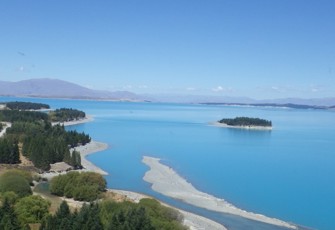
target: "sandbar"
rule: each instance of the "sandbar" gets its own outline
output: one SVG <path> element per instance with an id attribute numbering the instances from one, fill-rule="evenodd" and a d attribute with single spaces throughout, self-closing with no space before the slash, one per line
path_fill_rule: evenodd
<path id="1" fill-rule="evenodd" d="M 146 181 L 152 184 L 152 189 L 162 194 L 185 202 L 198 207 L 204 208 L 208 210 L 225 213 L 236 215 L 249 219 L 258 221 L 270 224 L 289 228 L 294 229 L 298 228 L 294 225 L 286 222 L 275 218 L 271 218 L 264 215 L 246 211 L 238 208 L 224 200 L 198 190 L 190 183 L 180 176 L 171 168 L 167 166 L 160 163 L 160 159 L 146 156 L 144 156 L 142 162 L 150 167 L 150 170 L 146 172 L 143 178 Z"/>

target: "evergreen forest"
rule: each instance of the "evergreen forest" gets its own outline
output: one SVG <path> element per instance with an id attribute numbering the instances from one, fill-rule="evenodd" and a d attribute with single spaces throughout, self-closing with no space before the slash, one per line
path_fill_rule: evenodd
<path id="1" fill-rule="evenodd" d="M 42 170 L 50 170 L 50 164 L 63 161 L 71 165 L 75 168 L 81 168 L 81 161 L 79 153 L 74 151 L 75 152 L 70 153 L 70 149 L 79 145 L 85 145 L 91 141 L 89 135 L 75 131 L 66 131 L 63 125 L 51 125 L 51 115 L 47 113 L 34 111 L 17 110 L 13 108 L 20 107 L 35 108 L 42 106 L 47 107 L 46 105 L 35 105 L 32 103 L 27 103 L 27 104 L 15 102 L 12 108 L 14 109 L 6 109 L 0 110 L 0 121 L 9 122 L 13 125 L 6 130 L 6 135 L 0 139 L 0 163 L 11 164 L 16 164 L 20 162 L 20 150 L 23 155 L 33 162 L 34 166 Z M 70 116 L 65 120 L 77 119 L 71 113 L 85 115 L 85 113 L 77 110 L 68 109 L 69 112 L 64 115 L 68 114 Z"/>

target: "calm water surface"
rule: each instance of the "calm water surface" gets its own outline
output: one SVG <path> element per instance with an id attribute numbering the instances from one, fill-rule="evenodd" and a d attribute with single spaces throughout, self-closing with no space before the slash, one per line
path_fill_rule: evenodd
<path id="1" fill-rule="evenodd" d="M 44 102 L 50 104 L 53 108 L 68 107 L 80 109 L 95 117 L 95 121 L 70 128 L 89 133 L 95 140 L 105 142 L 111 146 L 108 150 L 90 156 L 87 158 L 111 174 L 106 177 L 109 187 L 136 191 L 154 196 L 176 206 L 204 215 L 223 223 L 231 229 L 282 229 L 230 215 L 225 215 L 200 209 L 166 197 L 151 190 L 150 185 L 141 179 L 148 168 L 141 161 L 143 155 L 161 158 L 164 164 L 169 165 L 201 191 L 223 198 L 240 208 L 320 230 L 335 229 L 335 154 L 334 150 L 335 138 L 335 112 L 331 111 L 272 108 L 232 107 L 220 106 L 114 102 L 40 99 L 21 99 L 19 100 Z M 234 117 L 243 116 L 258 117 L 271 120 L 274 126 L 273 131 L 259 131 L 219 128 L 208 125 L 208 122 L 215 121 L 225 117 Z M 18 100 L 18 98 L 0 98 L 0 101 Z"/>

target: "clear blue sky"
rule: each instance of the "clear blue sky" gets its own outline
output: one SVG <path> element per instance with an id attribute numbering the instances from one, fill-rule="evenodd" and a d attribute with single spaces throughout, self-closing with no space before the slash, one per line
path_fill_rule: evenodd
<path id="1" fill-rule="evenodd" d="M 34 78 L 56 78 L 80 84 L 94 89 L 125 90 L 142 93 L 206 94 L 210 95 L 245 96 L 254 98 L 313 97 L 335 97 L 335 1 L 331 0 L 184 0 L 132 0 L 105 1 L 93 0 L 1 0 L 0 5 L 0 80 L 16 81 Z"/>

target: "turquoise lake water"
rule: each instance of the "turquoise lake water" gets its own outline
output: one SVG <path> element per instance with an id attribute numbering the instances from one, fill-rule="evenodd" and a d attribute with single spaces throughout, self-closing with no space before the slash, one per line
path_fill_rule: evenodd
<path id="1" fill-rule="evenodd" d="M 334 229 L 335 223 L 335 111 L 286 109 L 281 108 L 230 107 L 224 106 L 114 102 L 71 100 L 2 98 L 0 101 L 35 101 L 50 104 L 53 108 L 68 107 L 80 109 L 95 117 L 94 122 L 78 125 L 70 128 L 89 133 L 94 140 L 108 143 L 110 147 L 108 150 L 88 156 L 89 160 L 110 173 L 106 178 L 109 187 L 114 188 L 131 190 L 148 194 L 181 208 L 198 213 L 225 224 L 230 229 L 283 229 L 234 216 L 207 211 L 163 196 L 151 190 L 150 185 L 141 179 L 148 168 L 141 161 L 143 155 L 162 158 L 162 163 L 170 166 L 199 190 L 225 199 L 239 208 L 273 217 L 314 229 L 327 230 Z M 220 128 L 207 125 L 212 121 L 235 116 L 258 117 L 271 120 L 274 127 L 272 131 L 260 131 Z"/>

